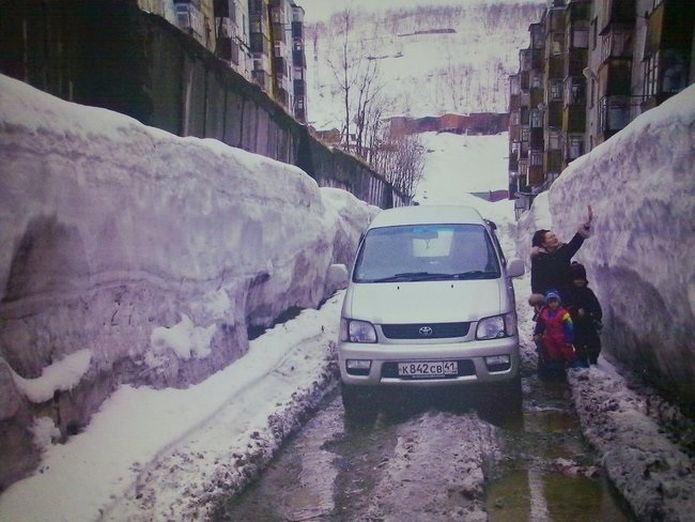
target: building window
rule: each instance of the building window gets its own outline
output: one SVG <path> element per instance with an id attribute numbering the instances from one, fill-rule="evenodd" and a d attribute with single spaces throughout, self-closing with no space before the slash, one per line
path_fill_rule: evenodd
<path id="1" fill-rule="evenodd" d="M 532 71 L 531 82 L 531 87 L 534 88 L 542 88 L 543 86 L 543 73 L 538 71 L 534 71 L 533 73 Z"/>
<path id="2" fill-rule="evenodd" d="M 597 45 L 598 36 L 597 25 L 597 19 L 596 17 L 592 20 L 591 24 L 592 42 L 592 49 L 596 49 Z"/>
<path id="3" fill-rule="evenodd" d="M 657 92 L 659 70 L 659 52 L 653 53 L 653 55 L 646 59 L 645 66 L 644 89 L 644 95 L 647 97 L 651 97 L 656 96 Z"/>
<path id="4" fill-rule="evenodd" d="M 543 128 L 543 111 L 536 109 L 530 110 L 530 124 L 532 128 Z"/>
<path id="5" fill-rule="evenodd" d="M 554 80 L 550 82 L 550 99 L 553 101 L 562 101 L 562 80 Z"/>
<path id="6" fill-rule="evenodd" d="M 686 55 L 683 51 L 675 49 L 667 49 L 663 51 L 663 57 L 662 66 L 663 70 L 662 87 L 661 91 L 665 94 L 675 94 L 681 91 L 688 86 L 688 59 Z"/>
<path id="7" fill-rule="evenodd" d="M 586 86 L 584 80 L 576 78 L 568 78 L 566 82 L 565 99 L 566 103 L 570 105 L 584 104 L 586 99 L 586 92 L 585 94 Z"/>
<path id="8" fill-rule="evenodd" d="M 588 48 L 588 42 L 589 36 L 587 28 L 575 28 L 571 33 L 572 37 L 571 48 L 584 49 Z"/>
<path id="9" fill-rule="evenodd" d="M 521 130 L 521 140 L 522 144 L 524 142 L 528 143 L 530 133 L 529 128 L 525 127 L 524 126 Z"/>
<path id="10" fill-rule="evenodd" d="M 548 131 L 546 134 L 546 150 L 561 150 L 561 142 L 560 135 L 559 131 Z"/>
<path id="11" fill-rule="evenodd" d="M 561 55 L 563 51 L 563 34 L 558 32 L 553 34 L 551 38 L 551 55 L 556 56 Z"/>
<path id="12" fill-rule="evenodd" d="M 567 159 L 571 161 L 581 156 L 584 152 L 584 140 L 583 136 L 579 135 L 568 135 L 567 152 Z"/>
<path id="13" fill-rule="evenodd" d="M 511 114 L 510 121 L 511 125 L 519 125 L 520 123 L 520 112 L 515 110 Z"/>
<path id="14" fill-rule="evenodd" d="M 543 153 L 540 151 L 532 151 L 530 155 L 530 165 L 533 167 L 543 166 Z"/>

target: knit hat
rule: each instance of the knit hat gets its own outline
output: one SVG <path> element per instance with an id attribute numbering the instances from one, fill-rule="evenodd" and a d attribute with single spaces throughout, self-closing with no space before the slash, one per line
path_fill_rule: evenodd
<path id="1" fill-rule="evenodd" d="M 558 291 L 554 289 L 551 289 L 547 291 L 545 295 L 545 299 L 546 303 L 553 299 L 558 301 L 560 304 L 562 301 L 560 295 Z"/>
<path id="2" fill-rule="evenodd" d="M 571 266 L 570 264 L 571 278 L 573 280 L 582 280 L 587 281 L 586 272 L 585 267 L 581 264 L 577 262 L 572 262 Z"/>

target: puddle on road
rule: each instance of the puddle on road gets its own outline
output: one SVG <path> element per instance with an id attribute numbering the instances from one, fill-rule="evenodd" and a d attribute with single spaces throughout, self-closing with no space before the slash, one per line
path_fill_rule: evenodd
<path id="1" fill-rule="evenodd" d="M 506 461 L 492 472 L 494 478 L 486 485 L 486 508 L 491 522 L 551 521 L 584 521 L 607 520 L 618 522 L 634 520 L 601 472 L 582 439 L 578 416 L 571 410 L 570 391 L 565 382 L 542 382 L 533 376 L 524 379 L 524 407 L 521 422 L 501 425 L 506 457 Z"/>
<path id="2" fill-rule="evenodd" d="M 473 411 L 482 419 L 499 427 L 505 454 L 504 460 L 489 472 L 485 490 L 485 506 L 491 522 L 611 520 L 616 522 L 633 520 L 600 472 L 594 457 L 582 439 L 578 418 L 571 408 L 570 393 L 566 383 L 542 383 L 535 376 L 524 379 L 524 409 L 508 411 L 491 394 L 470 392 L 470 398 L 453 400 L 445 392 L 401 393 L 391 401 L 386 395 L 378 416 L 355 423 L 346 422 L 337 389 L 327 397 L 318 415 L 286 444 L 292 449 L 282 452 L 259 481 L 252 485 L 240 496 L 225 503 L 211 519 L 221 521 L 335 521 L 362 520 L 379 479 L 378 469 L 388 464 L 398 441 L 398 428 L 404 423 L 420 417 L 433 408 L 461 415 Z"/>

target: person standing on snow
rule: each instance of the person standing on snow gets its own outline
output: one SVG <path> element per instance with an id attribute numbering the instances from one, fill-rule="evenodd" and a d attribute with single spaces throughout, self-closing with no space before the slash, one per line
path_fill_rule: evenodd
<path id="1" fill-rule="evenodd" d="M 573 262 L 570 267 L 573 282 L 573 286 L 570 291 L 568 308 L 574 324 L 575 336 L 574 344 L 576 351 L 577 360 L 582 366 L 587 367 L 591 364 L 597 364 L 597 359 L 601 349 L 601 344 L 599 333 L 601 327 L 602 309 L 596 295 L 589 287 L 584 266 L 577 262 Z"/>
<path id="2" fill-rule="evenodd" d="M 561 243 L 552 231 L 544 229 L 539 230 L 535 232 L 532 239 L 531 262 L 531 283 L 532 293 L 543 295 L 551 289 L 558 290 L 563 301 L 567 300 L 572 284 L 570 269 L 570 263 L 572 258 L 581 247 L 585 239 L 590 236 L 593 213 L 589 204 L 587 220 L 580 227 L 569 243 Z"/>
<path id="3" fill-rule="evenodd" d="M 539 345 L 540 350 L 538 372 L 541 377 L 545 377 L 549 373 L 556 374 L 564 374 L 564 369 L 573 364 L 575 360 L 575 353 L 572 344 L 574 340 L 574 331 L 572 319 L 568 311 L 562 307 L 560 294 L 552 288 L 545 295 L 546 306 L 541 309 L 534 330 L 534 339 Z"/>

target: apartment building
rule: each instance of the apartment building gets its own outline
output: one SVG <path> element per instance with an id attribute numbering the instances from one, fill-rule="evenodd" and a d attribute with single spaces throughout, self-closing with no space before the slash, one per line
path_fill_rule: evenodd
<path id="1" fill-rule="evenodd" d="M 304 18 L 305 10 L 300 6 L 292 5 L 292 23 L 291 27 L 292 45 L 292 64 L 293 80 L 294 102 L 294 114 L 297 119 L 306 123 L 307 111 L 306 62 L 304 36 Z"/>
<path id="2" fill-rule="evenodd" d="M 249 0 L 250 34 L 250 46 L 252 57 L 252 80 L 271 96 L 273 91 L 271 60 L 272 52 L 272 44 L 270 18 L 269 0 Z"/>
<path id="3" fill-rule="evenodd" d="M 216 41 L 214 27 L 214 13 L 213 0 L 174 0 L 174 5 L 176 16 L 176 25 L 183 31 L 190 35 L 213 53 L 215 49 Z"/>
<path id="4" fill-rule="evenodd" d="M 292 0 L 138 0 L 139 8 L 165 18 L 195 39 L 247 79 L 256 83 L 269 95 L 300 121 L 306 122 L 307 113 L 306 63 L 304 37 L 304 9 Z"/>
<path id="5" fill-rule="evenodd" d="M 293 15 L 292 8 L 294 3 L 289 0 L 270 0 L 271 37 L 272 41 L 272 75 L 273 97 L 290 112 L 294 109 L 294 102 L 292 48 L 292 19 Z"/>
<path id="6" fill-rule="evenodd" d="M 518 215 L 528 208 L 536 195 L 549 187 L 569 163 L 617 133 L 642 112 L 656 106 L 695 82 L 695 39 L 693 34 L 695 3 L 678 0 L 550 0 L 540 22 L 529 25 L 529 47 L 519 50 L 519 72 L 510 76 L 509 133 L 509 189 Z"/>
<path id="7" fill-rule="evenodd" d="M 248 0 L 214 0 L 214 7 L 216 43 L 215 54 L 220 58 L 227 62 L 229 66 L 247 79 L 251 80 L 252 60 L 249 39 L 250 32 L 249 19 L 249 5 Z"/>

